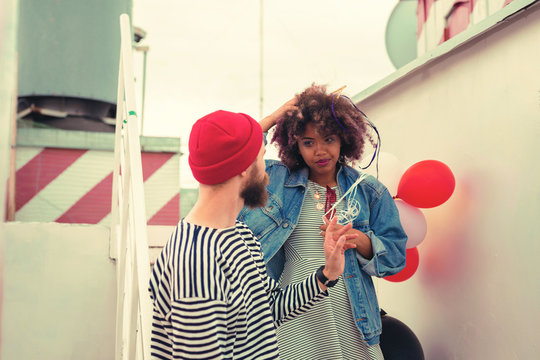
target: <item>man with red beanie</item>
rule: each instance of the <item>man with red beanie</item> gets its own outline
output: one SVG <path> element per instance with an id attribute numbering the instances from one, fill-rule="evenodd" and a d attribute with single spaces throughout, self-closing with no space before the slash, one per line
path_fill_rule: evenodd
<path id="1" fill-rule="evenodd" d="M 344 267 L 344 250 L 355 246 L 344 241 L 351 236 L 344 234 L 351 226 L 338 230 L 334 227 L 335 219 L 328 227 L 324 243 L 326 263 L 324 270 L 313 273 L 302 282 L 281 289 L 273 279 L 267 275 L 259 243 L 247 226 L 236 219 L 243 206 L 255 207 L 264 206 L 267 200 L 266 186 L 268 182 L 263 157 L 265 151 L 261 126 L 248 115 L 220 110 L 207 115 L 197 121 L 192 128 L 189 141 L 189 164 L 194 176 L 200 184 L 198 200 L 186 217 L 180 221 L 154 266 L 150 284 L 150 294 L 153 302 L 152 357 L 162 359 L 279 359 L 275 327 L 310 309 L 315 303 L 327 297 L 327 285 L 340 276 Z M 280 116 L 281 108 L 271 116 Z"/>

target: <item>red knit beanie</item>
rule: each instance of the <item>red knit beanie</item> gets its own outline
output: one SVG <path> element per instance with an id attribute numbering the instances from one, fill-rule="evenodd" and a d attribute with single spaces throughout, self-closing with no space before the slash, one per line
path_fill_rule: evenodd
<path id="1" fill-rule="evenodd" d="M 189 140 L 189 164 L 196 180 L 203 184 L 212 185 L 221 183 L 239 174 L 248 168 L 255 160 L 261 148 L 263 135 L 260 125 L 252 118 L 245 114 L 220 110 L 202 117 L 193 125 Z"/>

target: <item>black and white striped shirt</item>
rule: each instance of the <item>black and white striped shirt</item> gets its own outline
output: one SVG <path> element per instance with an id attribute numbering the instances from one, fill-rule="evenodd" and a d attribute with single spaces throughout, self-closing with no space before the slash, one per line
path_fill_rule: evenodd
<path id="1" fill-rule="evenodd" d="M 282 323 L 308 310 L 317 302 L 329 294 L 320 290 L 314 272 L 301 282 L 282 289 L 267 275 L 260 248 L 260 244 L 246 225 L 237 221 L 235 227 L 216 229 L 195 225 L 181 221 L 156 262 L 150 282 L 150 293 L 153 303 L 152 342 L 152 357 L 161 359 L 275 359 L 279 357 L 275 329 Z"/>

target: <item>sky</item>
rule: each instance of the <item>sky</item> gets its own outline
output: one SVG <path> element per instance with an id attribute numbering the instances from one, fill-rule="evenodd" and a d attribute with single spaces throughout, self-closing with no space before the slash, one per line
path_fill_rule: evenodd
<path id="1" fill-rule="evenodd" d="M 133 0 L 133 25 L 142 28 L 147 34 L 141 43 L 150 47 L 147 56 L 143 135 L 152 136 L 180 137 L 184 154 L 181 159 L 181 188 L 196 188 L 198 183 L 192 177 L 187 161 L 187 144 L 191 127 L 196 120 L 209 113 L 219 109 L 246 113 L 257 119 L 268 115 L 289 99 L 313 83 L 326 85 L 330 92 L 345 85 L 344 95 L 353 96 L 395 71 L 385 49 L 385 30 L 388 19 L 398 0 L 349 0 L 333 1 L 311 0 L 203 0 L 195 1 L 173 0 Z M 142 83 L 143 55 L 137 51 L 135 58 L 138 100 L 138 107 L 142 108 Z M 276 151 L 268 147 L 266 156 L 275 158 Z"/>

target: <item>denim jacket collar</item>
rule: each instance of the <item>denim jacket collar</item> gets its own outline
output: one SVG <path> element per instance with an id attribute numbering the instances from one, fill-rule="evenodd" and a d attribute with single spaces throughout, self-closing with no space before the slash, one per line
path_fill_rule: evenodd
<path id="1" fill-rule="evenodd" d="M 306 187 L 307 185 L 308 178 L 309 174 L 309 171 L 307 167 L 303 167 L 305 168 L 300 169 L 297 171 L 292 172 L 288 178 L 285 184 L 286 187 L 292 187 L 301 186 Z"/>

